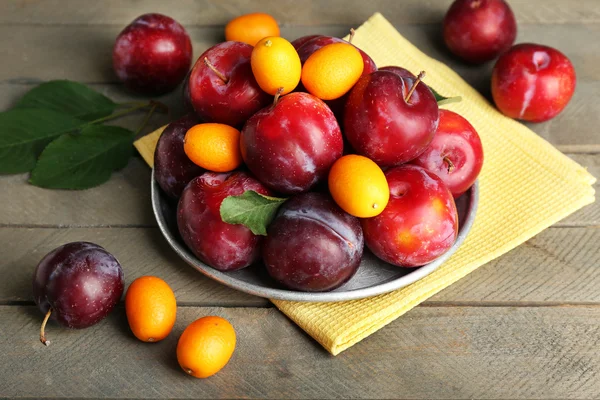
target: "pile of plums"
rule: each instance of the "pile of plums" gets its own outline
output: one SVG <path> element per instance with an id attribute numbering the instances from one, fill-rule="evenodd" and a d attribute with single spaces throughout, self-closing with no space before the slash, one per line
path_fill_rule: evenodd
<path id="1" fill-rule="evenodd" d="M 115 69 L 128 87 L 149 92 L 162 92 L 183 80 L 183 101 L 190 113 L 166 127 L 155 151 L 154 177 L 166 195 L 177 202 L 177 225 L 184 242 L 201 261 L 221 271 L 234 271 L 262 261 L 268 273 L 284 287 L 304 291 L 324 291 L 336 289 L 352 277 L 359 266 L 365 244 L 380 259 L 401 267 L 419 267 L 434 260 L 450 249 L 458 234 L 458 220 L 455 202 L 475 182 L 483 164 L 483 148 L 477 132 L 465 118 L 449 110 L 440 110 L 431 89 L 422 81 L 423 77 L 396 65 L 378 69 L 369 55 L 360 50 L 364 65 L 363 74 L 351 90 L 338 99 L 323 101 L 306 92 L 301 84 L 290 94 L 274 98 L 262 91 L 253 76 L 250 60 L 253 46 L 239 42 L 222 42 L 205 51 L 186 76 L 190 61 L 189 39 L 179 24 L 165 16 L 148 15 L 140 17 L 119 36 L 114 52 Z M 573 94 L 575 79 L 573 67 L 562 53 L 544 46 L 524 44 L 511 47 L 516 37 L 516 21 L 505 0 L 456 0 L 444 18 L 444 40 L 452 52 L 470 63 L 480 63 L 500 56 L 492 75 L 492 93 L 499 109 L 508 116 L 531 121 L 550 119 L 562 110 Z M 384 170 L 390 192 L 389 203 L 380 215 L 359 220 L 340 209 L 327 192 L 327 175 L 333 163 L 343 155 L 355 153 L 370 158 Z M 240 146 L 244 165 L 231 173 L 217 173 L 203 170 L 188 159 L 182 146 L 186 130 L 201 122 L 223 123 L 241 129 Z M 224 199 L 251 190 L 264 195 L 287 197 L 268 229 L 266 237 L 255 235 L 247 226 L 224 223 L 219 210 Z M 302 62 L 317 50 L 342 39 L 315 34 L 292 41 Z"/>
<path id="2" fill-rule="evenodd" d="M 450 111 L 439 110 L 435 96 L 421 78 L 400 67 L 388 67 L 378 70 L 370 57 L 361 51 L 365 68 L 362 76 L 353 88 L 341 98 L 325 102 L 300 89 L 276 99 L 263 92 L 254 79 L 250 64 L 251 46 L 240 42 L 224 42 L 211 47 L 200 56 L 184 85 L 184 98 L 193 112 L 169 125 L 159 139 L 155 154 L 155 178 L 166 195 L 177 201 L 177 225 L 184 242 L 201 261 L 220 271 L 234 271 L 262 261 L 268 273 L 285 288 L 304 291 L 322 291 L 333 290 L 348 281 L 358 269 L 365 244 L 378 258 L 401 267 L 417 267 L 436 259 L 452 246 L 458 234 L 458 217 L 454 198 L 464 193 L 475 181 L 483 163 L 483 150 L 475 129 L 462 117 Z M 359 219 L 344 212 L 332 199 L 325 184 L 332 164 L 343 155 L 355 152 L 369 158 L 385 169 L 390 192 L 390 201 L 382 213 L 373 218 Z M 241 129 L 241 149 L 244 165 L 231 173 L 204 171 L 188 159 L 182 146 L 187 129 L 202 121 L 224 123 Z M 246 225 L 225 223 L 221 218 L 220 207 L 226 197 L 240 195 L 249 190 L 265 195 L 287 197 L 268 229 L 266 237 L 255 235 Z M 301 37 L 292 42 L 303 60 L 322 47 L 342 40 L 327 36 Z M 226 79 L 214 74 L 217 69 Z"/>

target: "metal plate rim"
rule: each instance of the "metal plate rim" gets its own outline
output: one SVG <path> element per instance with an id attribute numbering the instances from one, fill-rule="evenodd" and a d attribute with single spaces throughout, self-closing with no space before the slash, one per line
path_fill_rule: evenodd
<path id="1" fill-rule="evenodd" d="M 154 170 L 152 170 L 151 179 L 151 198 L 153 211 L 161 232 L 173 250 L 188 264 L 206 276 L 222 284 L 245 293 L 261 297 L 277 300 L 308 302 L 333 302 L 353 300 L 380 295 L 402 288 L 419 280 L 430 274 L 440 267 L 462 244 L 470 231 L 474 221 L 478 205 L 479 195 L 479 180 L 470 189 L 470 197 L 463 225 L 459 229 L 459 233 L 453 246 L 439 258 L 396 279 L 369 287 L 344 291 L 322 292 L 307 292 L 295 291 L 271 287 L 266 287 L 243 281 L 215 269 L 203 263 L 195 256 L 171 234 L 164 216 L 161 210 L 161 196 L 160 189 L 154 177 Z"/>

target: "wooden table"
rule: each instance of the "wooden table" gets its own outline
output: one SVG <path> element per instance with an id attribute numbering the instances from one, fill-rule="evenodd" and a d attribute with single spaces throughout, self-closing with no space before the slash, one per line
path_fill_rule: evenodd
<path id="1" fill-rule="evenodd" d="M 483 267 L 337 357 L 333 357 L 265 300 L 234 291 L 201 276 L 177 257 L 160 234 L 151 211 L 149 192 L 150 170 L 138 156 L 107 183 L 95 189 L 79 192 L 46 190 L 27 185 L 27 175 L 0 176 L 0 397 L 266 398 L 599 398 L 600 390 L 600 204 L 591 205 L 550 228 L 513 251 Z M 440 40 L 440 22 L 450 0 L 366 0 L 305 1 L 291 0 L 264 2 L 193 0 L 170 2 L 159 0 L 41 0 L 5 1 L 0 2 L 0 110 L 8 109 L 26 91 L 41 81 L 60 78 L 82 81 L 118 100 L 130 99 L 111 71 L 111 47 L 118 32 L 139 14 L 158 11 L 176 18 L 187 28 L 193 40 L 196 55 L 223 38 L 223 25 L 235 15 L 258 10 L 270 12 L 282 23 L 282 35 L 290 39 L 313 32 L 341 36 L 379 10 L 404 34 L 425 52 L 450 64 L 469 82 L 489 97 L 490 66 L 468 67 L 450 58 Z M 54 343 L 46 349 L 37 339 L 42 316 L 32 302 L 31 279 L 36 264 L 48 251 L 68 241 L 88 240 L 103 245 L 123 263 L 127 284 L 140 275 L 155 274 L 170 282 L 179 302 L 177 325 L 168 339 L 156 344 L 141 344 L 129 332 L 122 305 L 97 327 L 71 332 L 52 324 L 47 331 Z M 537 41 L 561 49 L 574 63 L 578 76 L 577 93 L 563 114 L 549 122 L 532 126 L 536 132 L 600 177 L 600 0 L 510 0 L 519 23 L 518 42 Z M 180 371 L 175 356 L 176 340 L 185 326 L 196 318 L 211 314 L 225 316 L 236 326 L 239 345 L 228 367 L 208 380 L 194 380 Z M 178 114 L 182 112 L 179 92 L 161 98 Z M 119 121 L 123 126 L 136 127 L 142 117 L 138 115 Z M 167 115 L 152 120 L 153 128 L 168 122 Z"/>

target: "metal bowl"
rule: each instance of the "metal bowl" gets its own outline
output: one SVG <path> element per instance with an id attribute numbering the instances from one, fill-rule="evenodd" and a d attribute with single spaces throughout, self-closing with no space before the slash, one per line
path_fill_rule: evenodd
<path id="1" fill-rule="evenodd" d="M 366 248 L 358 272 L 344 285 L 330 292 L 304 292 L 285 289 L 267 275 L 264 266 L 256 265 L 234 272 L 221 272 L 201 262 L 186 246 L 180 237 L 176 224 L 176 203 L 169 199 L 162 191 L 155 180 L 153 170 L 152 174 L 151 191 L 152 205 L 160 230 L 174 251 L 189 264 L 203 274 L 229 287 L 249 294 L 272 299 L 295 301 L 324 302 L 345 301 L 373 296 L 389 292 L 406 286 L 430 274 L 443 264 L 462 244 L 471 228 L 474 220 L 478 204 L 478 182 L 456 201 L 459 214 L 459 232 L 456 242 L 447 252 L 434 261 L 419 268 L 402 268 L 385 263 L 377 258 Z"/>

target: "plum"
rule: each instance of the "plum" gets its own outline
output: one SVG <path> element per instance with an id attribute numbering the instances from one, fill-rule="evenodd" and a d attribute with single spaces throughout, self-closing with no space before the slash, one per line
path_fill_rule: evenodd
<path id="1" fill-rule="evenodd" d="M 280 193 L 293 194 L 308 191 L 325 179 L 332 164 L 343 154 L 343 140 L 341 130 L 333 113 L 322 100 L 308 93 L 294 92 L 275 100 L 275 104 L 256 113 L 246 123 L 241 134 L 241 150 L 243 159 L 254 175 L 268 187 Z"/>
<path id="2" fill-rule="evenodd" d="M 172 91 L 182 82 L 191 66 L 192 58 L 192 44 L 190 38 L 184 28 L 176 20 L 164 15 L 155 13 L 142 15 L 129 24 L 117 37 L 113 50 L 113 67 L 116 74 L 129 90 L 146 95 L 157 95 Z"/>
<path id="3" fill-rule="evenodd" d="M 292 41 L 291 42 L 292 46 L 297 50 L 303 45 L 308 42 L 318 37 L 323 36 L 321 35 L 318 34 L 314 35 L 308 35 L 300 37 Z"/>
<path id="4" fill-rule="evenodd" d="M 470 63 L 482 63 L 493 59 L 509 49 L 516 39 L 517 29 L 515 17 L 510 7 L 505 0 L 455 0 L 448 10 L 443 22 L 443 38 L 450 51 L 457 56 Z"/>
<path id="5" fill-rule="evenodd" d="M 482 143 L 476 130 L 465 118 L 449 110 L 440 109 L 440 121 L 434 138 L 423 154 L 410 162 L 424 168 L 440 177 L 456 199 L 470 188 L 476 180 L 482 168 L 484 159 Z"/>
<path id="6" fill-rule="evenodd" d="M 259 260 L 260 254 L 261 236 L 254 235 L 248 227 L 237 224 L 229 224 L 223 221 L 220 214 L 220 207 L 222 202 L 226 197 L 240 195 L 246 191 L 252 190 L 265 195 L 270 195 L 269 191 L 253 177 L 247 173 L 242 171 L 228 173 L 219 173 L 207 172 L 193 179 L 184 190 L 179 201 L 177 213 L 177 222 L 180 234 L 188 248 L 203 262 L 220 271 L 234 271 L 248 266 Z"/>
<path id="7" fill-rule="evenodd" d="M 191 104 L 199 117 L 205 121 L 225 124 L 239 128 L 255 113 L 266 106 L 273 98 L 262 90 L 253 75 L 251 65 L 251 56 L 253 47 L 246 43 L 227 41 L 216 45 L 208 49 L 199 57 L 191 71 L 188 84 Z"/>
<path id="8" fill-rule="evenodd" d="M 533 122 L 542 122 L 553 118 L 565 108 L 573 96 L 576 85 L 576 74 L 572 63 L 562 52 L 550 47 L 532 43 L 522 43 L 514 46 L 507 52 L 500 57 L 493 68 L 491 84 L 492 96 L 497 107 L 505 115 L 512 118 Z"/>
<path id="9" fill-rule="evenodd" d="M 62 325 L 71 328 L 85 328 L 97 323 L 108 315 L 114 308 L 120 299 L 124 289 L 124 274 L 121 266 L 115 257 L 100 246 L 89 242 L 72 242 L 59 247 L 47 254 L 40 262 L 35 271 L 33 279 L 33 291 L 35 303 L 46 316 L 44 320 L 40 334 L 41 343 L 49 344 L 45 337 L 44 328 L 47 321 L 50 317 Z"/>
<path id="10" fill-rule="evenodd" d="M 184 152 L 184 147 L 183 143 L 185 135 L 188 129 L 200 122 L 194 114 L 189 114 L 171 123 L 170 123 L 160 136 L 154 155 L 154 175 L 157 182 L 163 191 L 170 197 L 174 199 L 178 199 L 186 185 L 195 177 L 202 174 L 204 170 L 191 161 Z"/>
<path id="11" fill-rule="evenodd" d="M 281 284 L 291 289 L 305 291 L 327 291 L 335 289 L 349 280 L 356 272 L 360 264 L 364 246 L 363 233 L 358 219 L 346 213 L 326 194 L 310 192 L 295 196 L 284 203 L 268 229 L 268 234 L 263 247 L 263 257 L 268 273 Z"/>
<path id="12" fill-rule="evenodd" d="M 408 164 L 389 169 L 385 174 L 390 190 L 390 196 L 388 204 L 382 213 L 375 217 L 361 220 L 367 247 L 379 258 L 391 264 L 403 267 L 418 267 L 433 261 L 447 251 L 455 242 L 458 232 L 458 214 L 452 194 L 439 177 L 419 166 Z"/>
<path id="13" fill-rule="evenodd" d="M 421 84 L 419 77 L 415 80 L 388 70 L 374 72 L 359 79 L 350 93 L 344 112 L 344 134 L 357 153 L 370 158 L 382 167 L 391 167 L 405 163 L 419 156 L 432 141 L 439 122 L 439 107 L 433 94 L 426 84 Z"/>

